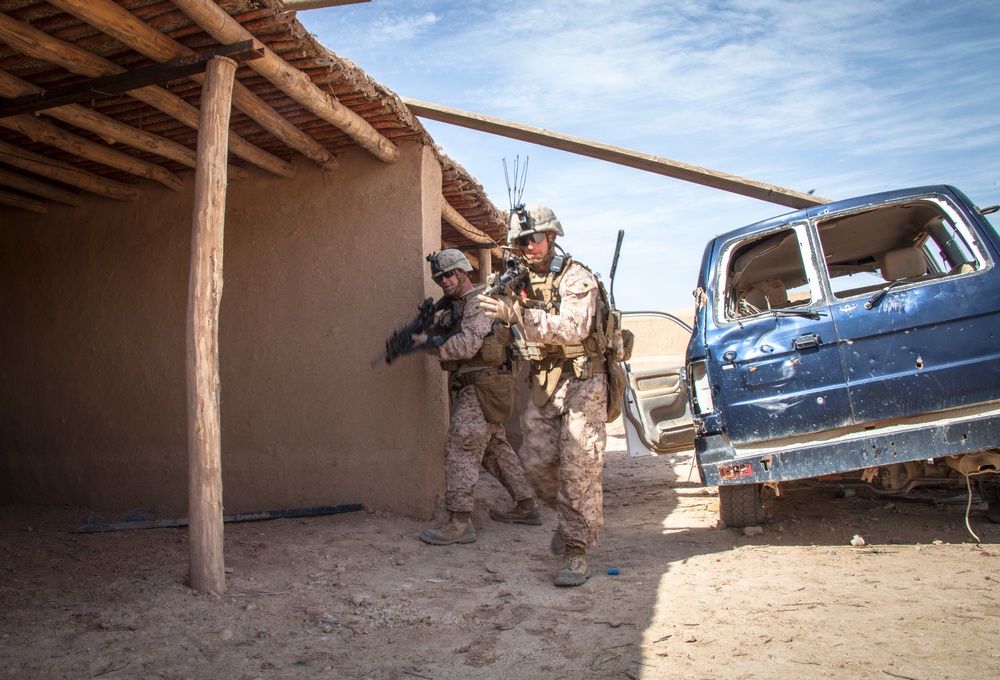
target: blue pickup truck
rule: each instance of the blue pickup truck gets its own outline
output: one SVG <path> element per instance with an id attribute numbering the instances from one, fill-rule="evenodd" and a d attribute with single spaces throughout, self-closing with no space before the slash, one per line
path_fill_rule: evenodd
<path id="1" fill-rule="evenodd" d="M 693 423 L 695 458 L 704 484 L 719 487 L 720 517 L 729 526 L 748 526 L 763 522 L 762 491 L 779 492 L 783 482 L 833 476 L 868 484 L 880 492 L 903 494 L 922 485 L 970 485 L 988 504 L 988 518 L 1000 522 L 1000 266 L 1000 237 L 985 216 L 996 208 L 980 209 L 953 186 L 929 186 L 864 196 L 789 213 L 721 235 L 707 245 L 700 270 L 693 327 L 683 368 L 672 370 Z M 642 390 L 643 374 L 633 375 L 625 412 L 646 447 L 656 452 L 659 434 L 669 431 L 675 442 L 681 428 L 676 393 L 666 426 L 658 431 L 657 413 L 668 413 L 655 404 L 663 390 Z"/>

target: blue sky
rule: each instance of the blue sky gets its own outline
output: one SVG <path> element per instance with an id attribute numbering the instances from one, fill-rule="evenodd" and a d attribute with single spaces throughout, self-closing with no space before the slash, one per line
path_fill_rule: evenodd
<path id="1" fill-rule="evenodd" d="M 601 0 L 376 0 L 356 5 L 298 12 L 298 18 L 319 41 L 401 96 L 462 109 L 614 145 L 833 199 L 922 184 L 953 183 L 981 207 L 1000 203 L 1000 3 L 981 1 L 924 2 L 895 0 L 844 2 Z M 524 202 L 549 204 L 567 230 L 560 243 L 573 256 L 608 278 L 618 228 L 627 231 L 615 280 L 615 299 L 622 309 L 690 308 L 703 248 L 712 236 L 789 210 L 784 207 L 605 162 L 424 119 L 437 144 L 480 181 L 498 208 L 509 207 L 502 160 L 529 159 Z"/>

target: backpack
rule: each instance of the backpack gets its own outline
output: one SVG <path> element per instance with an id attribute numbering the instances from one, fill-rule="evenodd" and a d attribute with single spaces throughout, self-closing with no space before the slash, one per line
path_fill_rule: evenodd
<path id="1" fill-rule="evenodd" d="M 598 327 L 597 339 L 599 351 L 603 354 L 606 366 L 608 391 L 607 400 L 607 415 L 606 422 L 612 422 L 621 416 L 623 398 L 628 381 L 627 375 L 623 363 L 630 359 L 634 345 L 634 333 L 621 327 L 621 312 L 613 308 L 603 282 L 598 278 L 599 299 L 596 320 Z"/>

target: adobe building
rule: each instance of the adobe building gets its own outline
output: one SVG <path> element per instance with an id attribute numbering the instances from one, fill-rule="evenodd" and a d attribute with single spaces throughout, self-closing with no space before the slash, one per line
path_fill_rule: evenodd
<path id="1" fill-rule="evenodd" d="M 350 63 L 317 43 L 279 0 L 0 0 L 0 166 L 0 503 L 69 504 L 112 512 L 144 507 L 172 517 L 187 515 L 191 474 L 216 475 L 218 466 L 196 473 L 188 466 L 194 416 L 211 401 L 217 384 L 222 500 L 226 513 L 355 503 L 429 519 L 444 493 L 442 444 L 449 420 L 446 380 L 436 361 L 421 352 L 388 366 L 373 361 L 394 329 L 414 316 L 422 299 L 441 295 L 430 278 L 425 254 L 448 246 L 463 249 L 483 278 L 498 262 L 505 219 L 473 178 L 441 152 L 405 104 Z M 224 95 L 228 62 L 235 65 L 231 115 Z M 217 330 L 217 368 L 208 348 Z"/>

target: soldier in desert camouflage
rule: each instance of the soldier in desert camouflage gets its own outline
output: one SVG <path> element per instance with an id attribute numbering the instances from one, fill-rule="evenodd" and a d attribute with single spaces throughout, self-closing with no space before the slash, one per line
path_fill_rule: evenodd
<path id="1" fill-rule="evenodd" d="M 494 335 L 495 322 L 483 312 L 477 296 L 487 286 L 473 284 L 467 273 L 473 270 L 467 258 L 458 250 L 446 249 L 429 256 L 434 280 L 448 297 L 455 301 L 455 319 L 444 320 L 444 325 L 454 324 L 452 332 L 442 344 L 429 350 L 438 354 L 443 369 L 449 372 L 449 385 L 454 399 L 453 410 L 445 446 L 446 507 L 449 512 L 449 519 L 441 526 L 424 530 L 420 535 L 421 540 L 432 545 L 444 545 L 475 542 L 476 536 L 470 516 L 474 507 L 473 493 L 481 465 L 501 483 L 517 504 L 509 511 L 491 510 L 492 519 L 539 526 L 543 521 L 518 457 L 506 439 L 503 423 L 512 414 L 514 395 L 514 377 L 510 352 Z"/>
<path id="2" fill-rule="evenodd" d="M 522 294 L 515 298 L 479 296 L 485 314 L 504 323 L 496 333 L 502 341 L 513 342 L 520 357 L 531 361 L 531 395 L 522 418 L 523 443 L 518 453 L 538 498 L 558 511 L 558 530 L 552 541 L 552 552 L 564 555 L 564 563 L 553 579 L 556 586 L 575 586 L 583 583 L 592 575 L 586 561 L 586 551 L 598 545 L 598 534 L 603 522 L 602 470 L 605 450 L 608 389 L 605 360 L 597 341 L 598 282 L 591 271 L 565 254 L 554 242 L 564 233 L 551 208 L 539 205 L 514 208 L 507 242 L 519 249 L 531 273 Z M 516 338 L 510 326 L 520 330 Z"/>

